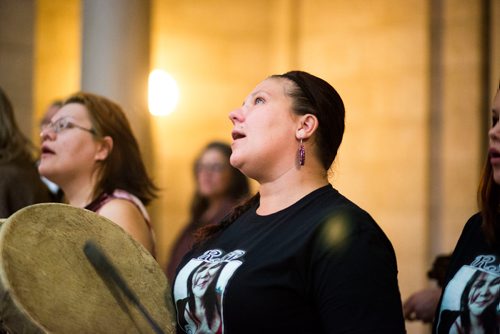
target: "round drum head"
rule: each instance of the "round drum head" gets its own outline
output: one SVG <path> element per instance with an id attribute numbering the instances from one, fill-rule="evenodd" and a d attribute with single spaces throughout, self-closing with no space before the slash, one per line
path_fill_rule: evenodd
<path id="1" fill-rule="evenodd" d="M 151 323 L 146 320 L 144 314 L 136 307 L 107 275 L 97 271 L 89 261 L 83 250 L 86 242 L 90 240 L 102 250 L 143 306 L 163 331 L 169 333 L 174 332 L 174 320 L 169 287 L 165 275 L 153 257 L 120 227 L 109 220 L 90 211 L 55 202 L 29 206 L 18 211 L 3 222 L 0 229 L 0 292 L 8 295 L 12 305 L 0 309 L 0 319 L 7 328 L 15 332 L 30 332 L 45 331 L 53 333 L 89 332 L 96 333 L 139 333 L 152 332 Z"/>

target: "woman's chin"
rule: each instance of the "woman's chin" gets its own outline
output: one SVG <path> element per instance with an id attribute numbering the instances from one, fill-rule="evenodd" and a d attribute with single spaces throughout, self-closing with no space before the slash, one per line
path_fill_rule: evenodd
<path id="1" fill-rule="evenodd" d="M 38 167 L 38 169 L 39 175 L 44 177 L 48 179 L 50 174 L 47 169 L 43 164 L 40 164 Z"/>
<path id="2" fill-rule="evenodd" d="M 43 177 L 44 177 L 50 181 L 56 183 L 56 181 L 53 181 L 56 179 L 55 175 L 51 170 L 51 169 L 41 165 L 38 167 L 39 175 Z"/>
<path id="3" fill-rule="evenodd" d="M 230 158 L 230 163 L 233 167 L 241 170 L 242 164 L 241 160 L 238 156 L 233 153 Z"/>

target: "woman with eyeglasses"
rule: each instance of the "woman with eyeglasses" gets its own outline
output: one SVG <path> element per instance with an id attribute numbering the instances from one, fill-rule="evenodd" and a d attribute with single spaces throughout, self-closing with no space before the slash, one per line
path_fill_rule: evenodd
<path id="1" fill-rule="evenodd" d="M 169 260 L 167 264 L 167 277 L 172 281 L 177 267 L 181 259 L 191 248 L 194 238 L 195 231 L 200 227 L 218 223 L 223 219 L 240 200 L 245 199 L 249 196 L 249 186 L 248 179 L 237 169 L 231 166 L 229 162 L 231 154 L 231 148 L 228 144 L 218 141 L 214 141 L 207 144 L 194 162 L 193 170 L 195 181 L 195 191 L 191 201 L 190 216 L 189 221 L 178 237 L 172 248 Z"/>
<path id="2" fill-rule="evenodd" d="M 12 103 L 3 90 L 0 87 L 0 218 L 7 218 L 16 211 L 26 206 L 42 202 L 48 202 L 52 201 L 49 190 L 42 182 L 36 168 L 36 160 L 34 156 L 36 148 L 26 136 L 22 133 L 17 124 L 14 114 Z"/>
<path id="3" fill-rule="evenodd" d="M 63 190 L 66 201 L 71 205 L 96 212 L 116 223 L 144 246 L 151 254 L 155 255 L 154 235 L 145 206 L 156 197 L 157 188 L 147 173 L 140 152 L 139 147 L 128 121 L 120 106 L 104 97 L 84 92 L 80 92 L 69 97 L 47 125 L 41 131 L 42 148 L 39 169 L 40 174 L 57 184 Z"/>

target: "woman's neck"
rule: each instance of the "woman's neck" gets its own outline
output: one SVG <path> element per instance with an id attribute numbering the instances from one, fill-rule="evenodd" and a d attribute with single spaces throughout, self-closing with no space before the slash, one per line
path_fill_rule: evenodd
<path id="1" fill-rule="evenodd" d="M 261 183 L 260 190 L 260 204 L 257 213 L 261 215 L 268 215 L 279 211 L 285 209 L 313 191 L 326 185 L 329 183 L 326 174 L 323 170 L 304 169 L 303 171 L 290 173 L 270 182 Z"/>
<path id="2" fill-rule="evenodd" d="M 471 314 L 470 319 L 471 330 L 472 329 L 474 329 L 474 333 L 480 334 L 485 333 L 483 325 L 483 323 L 480 318 Z"/>
<path id="3" fill-rule="evenodd" d="M 67 183 L 68 184 L 61 185 L 61 189 L 63 190 L 66 200 L 70 205 L 77 207 L 83 208 L 87 205 L 93 200 L 94 190 L 94 182 L 87 179 L 83 180 L 73 179 L 72 181 Z"/>

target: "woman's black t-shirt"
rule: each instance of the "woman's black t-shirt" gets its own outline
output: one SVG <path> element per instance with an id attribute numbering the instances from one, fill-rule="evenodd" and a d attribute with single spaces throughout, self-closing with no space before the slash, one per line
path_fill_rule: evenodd
<path id="1" fill-rule="evenodd" d="M 173 287 L 173 295 L 177 305 L 178 332 L 194 333 L 202 328 L 207 332 L 224 333 L 405 333 L 398 285 L 396 259 L 391 243 L 380 228 L 368 214 L 328 185 L 312 192 L 288 208 L 267 216 L 259 216 L 256 212 L 257 207 L 252 207 L 216 237 L 205 244 L 202 248 L 188 253 L 179 267 Z"/>
<path id="2" fill-rule="evenodd" d="M 490 246 L 486 240 L 481 227 L 482 219 L 479 213 L 470 218 L 463 230 L 450 261 L 440 302 L 437 309 L 434 324 L 433 333 L 445 334 L 456 333 L 499 333 L 500 323 L 500 249 Z"/>

